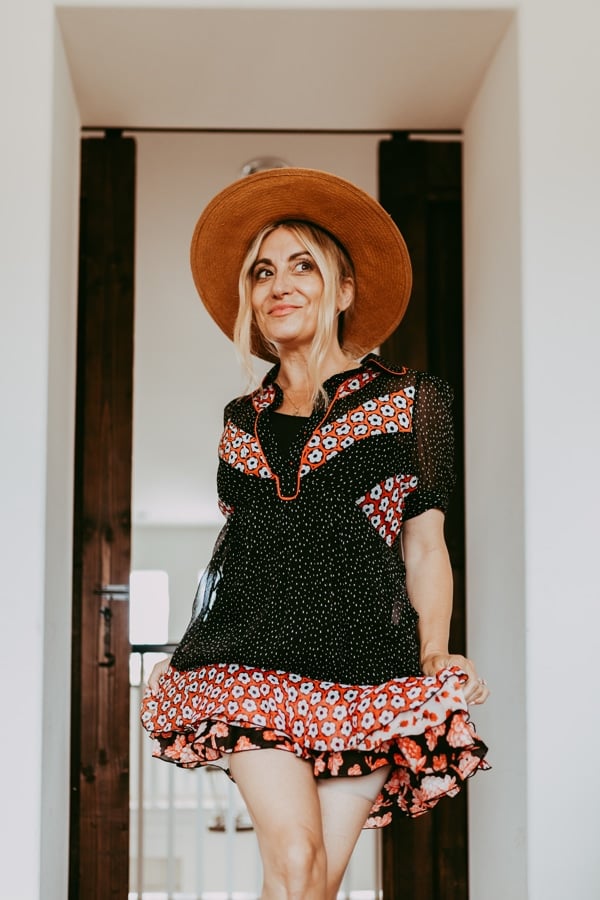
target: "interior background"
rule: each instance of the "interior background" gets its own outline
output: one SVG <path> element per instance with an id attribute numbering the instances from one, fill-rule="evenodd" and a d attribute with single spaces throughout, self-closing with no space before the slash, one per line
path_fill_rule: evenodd
<path id="1" fill-rule="evenodd" d="M 462 127 L 465 134 L 465 353 L 469 647 L 494 689 L 493 702 L 478 713 L 478 725 L 493 747 L 494 772 L 470 793 L 471 893 L 474 900 L 595 900 L 600 881 L 595 814 L 600 786 L 588 773 L 586 745 L 598 739 L 594 710 L 598 619 L 597 510 L 600 506 L 597 472 L 600 432 L 597 415 L 600 60 L 595 41 L 600 28 L 600 6 L 594 0 L 436 0 L 435 8 L 456 12 L 455 27 L 428 41 L 433 6 L 425 0 L 380 0 L 374 21 L 384 8 L 396 14 L 393 31 L 410 69 L 373 85 L 361 51 L 368 42 L 364 30 L 349 43 L 341 33 L 321 47 L 317 58 L 305 50 L 325 13 L 321 0 L 303 6 L 314 8 L 312 30 L 286 31 L 273 69 L 272 10 L 291 10 L 288 0 L 265 0 L 255 11 L 263 40 L 249 44 L 253 67 L 240 70 L 229 53 L 230 30 L 214 41 L 234 83 L 225 83 L 219 70 L 202 69 L 206 55 L 198 51 L 208 5 L 197 0 L 153 4 L 167 16 L 151 41 L 144 27 L 123 27 L 130 11 L 123 2 L 56 3 L 52 0 L 7 1 L 0 12 L 3 182 L 0 208 L 2 328 L 0 329 L 0 405 L 3 411 L 0 472 L 3 479 L 0 545 L 3 553 L 2 601 L 11 632 L 2 656 L 3 714 L 8 725 L 3 745 L 2 887 L 7 897 L 57 899 L 66 896 L 67 789 L 79 129 L 82 124 L 98 125 L 85 103 L 101 103 L 112 125 L 125 113 L 133 125 L 129 85 L 142 85 L 139 111 L 180 110 L 181 96 L 192 112 L 203 96 L 211 98 L 208 112 L 226 108 L 227 97 L 240 97 L 252 127 L 296 112 L 301 125 L 356 126 L 382 108 L 377 98 L 385 97 L 385 120 L 376 127 Z M 191 9 L 198 18 L 186 44 L 198 67 L 179 82 L 165 63 L 177 50 L 168 21 Z M 105 63 L 88 79 L 67 55 L 65 12 L 79 15 L 71 43 L 86 49 L 95 33 Z M 464 10 L 495 18 L 496 42 L 482 60 L 478 35 L 456 45 Z M 455 60 L 441 67 L 440 41 L 446 47 L 458 46 L 471 77 L 462 103 L 451 103 L 448 94 L 465 72 Z M 319 86 L 303 91 L 301 106 L 290 106 L 290 88 L 303 84 L 301 62 L 318 60 Z M 127 42 L 129 69 L 118 69 L 111 89 L 99 77 L 119 58 L 114 48 Z M 336 75 L 353 68 L 369 90 L 344 93 L 347 83 Z M 410 21 L 416 15 L 421 33 L 414 53 L 404 52 Z M 111 20 L 111 38 L 97 30 L 98 9 Z M 329 11 L 370 5 L 327 0 Z M 416 106 L 424 110 L 423 122 L 410 117 Z M 143 2 L 134 8 L 147 19 Z"/>

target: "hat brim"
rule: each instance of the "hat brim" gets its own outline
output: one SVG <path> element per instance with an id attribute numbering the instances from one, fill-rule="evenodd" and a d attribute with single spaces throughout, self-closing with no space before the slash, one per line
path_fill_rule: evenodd
<path id="1" fill-rule="evenodd" d="M 346 249 L 354 265 L 356 280 L 353 310 L 344 327 L 343 343 L 358 355 L 377 348 L 399 325 L 408 304 L 412 283 L 412 271 L 407 247 L 397 227 L 387 212 L 369 195 L 346 180 L 322 171 L 302 168 L 279 168 L 258 173 L 235 182 L 219 193 L 207 206 L 196 224 L 191 245 L 191 267 L 196 288 L 209 314 L 228 337 L 232 338 L 239 305 L 238 280 L 243 260 L 254 237 L 266 225 L 285 219 L 296 219 L 311 222 L 330 232 Z M 261 345 L 252 349 L 261 357 L 272 360 L 272 355 Z"/>

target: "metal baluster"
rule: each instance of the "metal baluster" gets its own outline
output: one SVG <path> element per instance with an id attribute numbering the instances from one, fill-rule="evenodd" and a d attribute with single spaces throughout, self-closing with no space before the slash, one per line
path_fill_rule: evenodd
<path id="1" fill-rule="evenodd" d="M 262 886 L 263 875 L 262 862 L 256 837 L 256 832 L 253 832 L 254 836 L 254 851 L 255 859 L 256 881 L 256 888 L 255 895 L 257 899 L 260 897 Z"/>
<path id="2" fill-rule="evenodd" d="M 374 843 L 374 874 L 375 894 L 376 900 L 383 900 L 382 873 L 382 840 L 381 829 L 379 828 L 375 830 Z"/>
<path id="3" fill-rule="evenodd" d="M 143 896 L 144 866 L 144 769 L 145 757 L 143 736 L 139 728 L 137 732 L 138 754 L 138 792 L 137 801 L 138 805 L 137 812 L 137 857 L 136 876 L 138 900 L 142 900 Z M 143 674 L 144 658 L 143 654 L 139 654 L 140 662 L 140 681 L 137 687 L 137 705 L 139 710 L 143 691 Z"/>
<path id="4" fill-rule="evenodd" d="M 226 862 L 226 892 L 228 900 L 231 900 L 233 893 L 233 874 L 235 867 L 235 810 L 234 785 L 228 777 L 227 779 L 227 802 L 225 814 L 225 828 L 226 850 L 225 856 Z"/>
<path id="5" fill-rule="evenodd" d="M 204 848 L 206 820 L 204 809 L 204 779 L 206 775 L 206 770 L 202 769 L 196 771 L 196 781 L 197 785 L 196 796 L 196 814 L 195 818 L 196 826 L 196 852 L 195 856 L 196 860 L 196 892 L 197 900 L 201 900 L 204 888 Z"/>
<path id="6" fill-rule="evenodd" d="M 348 863 L 338 894 L 338 898 L 342 897 L 345 900 L 349 897 L 352 884 L 352 867 L 353 859 L 351 857 Z"/>
<path id="7" fill-rule="evenodd" d="M 175 874 L 174 857 L 175 807 L 174 800 L 174 780 L 175 770 L 174 765 L 168 764 L 167 825 L 167 896 L 168 900 L 172 900 L 174 889 Z"/>

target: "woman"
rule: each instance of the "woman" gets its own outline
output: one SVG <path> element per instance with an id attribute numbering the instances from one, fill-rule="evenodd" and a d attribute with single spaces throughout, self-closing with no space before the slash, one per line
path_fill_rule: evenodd
<path id="1" fill-rule="evenodd" d="M 386 825 L 395 813 L 419 816 L 445 795 L 455 795 L 466 778 L 485 764 L 485 748 L 468 719 L 467 704 L 483 704 L 489 691 L 470 660 L 448 651 L 452 591 L 451 570 L 443 533 L 444 511 L 452 484 L 450 387 L 435 377 L 392 364 L 371 353 L 397 326 L 406 308 L 411 288 L 411 266 L 403 239 L 390 218 L 372 198 L 342 179 L 310 169 L 277 169 L 252 176 L 226 188 L 210 203 L 197 224 L 192 243 L 192 267 L 199 294 L 214 319 L 235 342 L 247 365 L 252 352 L 276 363 L 256 391 L 226 406 L 218 475 L 219 503 L 227 519 L 197 593 L 192 620 L 172 659 L 154 667 L 141 718 L 155 740 L 155 755 L 190 768 L 225 757 L 253 818 L 264 867 L 264 898 L 333 899 L 361 829 Z"/>

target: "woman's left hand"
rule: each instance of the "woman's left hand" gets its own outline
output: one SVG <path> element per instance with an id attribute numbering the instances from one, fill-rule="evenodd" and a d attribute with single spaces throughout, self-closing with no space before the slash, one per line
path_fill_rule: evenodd
<path id="1" fill-rule="evenodd" d="M 475 705 L 483 704 L 487 699 L 490 693 L 485 680 L 478 675 L 475 665 L 471 660 L 459 654 L 451 654 L 433 653 L 422 659 L 421 666 L 424 675 L 429 676 L 434 675 L 444 668 L 458 667 L 467 674 L 468 678 L 462 689 L 467 703 Z"/>

